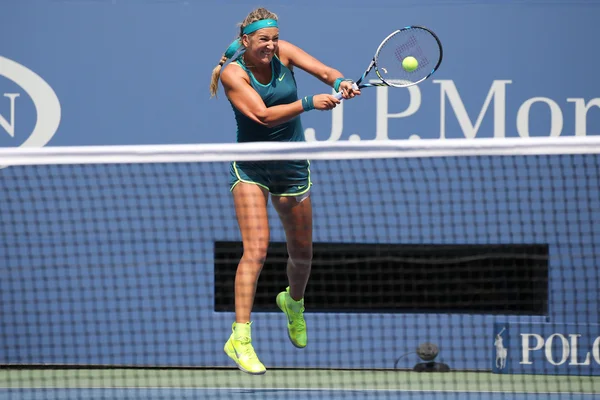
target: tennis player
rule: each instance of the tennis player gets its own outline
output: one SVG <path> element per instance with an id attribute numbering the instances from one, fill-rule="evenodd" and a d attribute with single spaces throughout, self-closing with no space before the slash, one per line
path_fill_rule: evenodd
<path id="1" fill-rule="evenodd" d="M 286 236 L 288 254 L 287 271 L 289 286 L 275 297 L 277 305 L 286 315 L 289 338 L 294 346 L 302 349 L 308 343 L 304 315 L 304 294 L 311 268 L 312 254 L 312 211 L 310 195 L 311 183 L 308 160 L 291 161 L 249 162 L 232 162 L 230 168 L 230 185 L 243 244 L 243 254 L 237 269 L 235 281 L 235 321 L 232 326 L 232 333 L 224 348 L 227 355 L 234 360 L 242 371 L 252 374 L 264 374 L 266 370 L 253 349 L 251 335 L 251 313 L 258 279 L 266 257 L 269 235 L 267 207 L 269 195 L 283 225 Z M 320 94 L 298 98 L 294 71 L 296 67 L 306 71 L 341 93 L 348 100 L 361 92 L 352 88 L 352 81 L 344 79 L 339 71 L 327 66 L 292 44 L 279 39 L 278 17 L 263 7 L 251 12 L 241 24 L 239 37 L 229 46 L 212 75 L 210 90 L 212 96 L 216 95 L 220 78 L 227 97 L 232 106 L 237 124 L 237 142 L 267 141 L 298 142 L 306 141 L 299 114 L 312 110 L 331 110 L 340 102 L 330 94 Z M 230 57 L 232 62 L 222 68 Z"/>

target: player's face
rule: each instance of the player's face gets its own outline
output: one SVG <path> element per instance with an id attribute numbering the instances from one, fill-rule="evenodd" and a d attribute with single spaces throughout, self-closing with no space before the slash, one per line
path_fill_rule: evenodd
<path id="1" fill-rule="evenodd" d="M 251 56 L 256 63 L 269 64 L 278 49 L 279 32 L 277 28 L 264 28 L 257 31 L 252 35 L 248 36 L 247 40 L 248 42 L 246 53 Z"/>

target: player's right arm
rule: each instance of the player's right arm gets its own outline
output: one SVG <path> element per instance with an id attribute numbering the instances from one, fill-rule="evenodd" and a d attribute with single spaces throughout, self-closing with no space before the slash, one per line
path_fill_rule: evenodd
<path id="1" fill-rule="evenodd" d="M 290 120 L 301 114 L 304 110 L 302 104 L 302 100 L 298 100 L 294 102 L 270 107 L 266 107 L 261 97 L 251 86 L 248 75 L 243 69 L 233 63 L 224 68 L 221 74 L 221 80 L 227 97 L 237 109 L 249 118 L 259 124 L 269 127 L 277 126 Z M 327 94 L 313 96 L 313 102 L 315 109 L 324 110 L 329 110 L 335 107 L 340 102 L 334 97 Z"/>

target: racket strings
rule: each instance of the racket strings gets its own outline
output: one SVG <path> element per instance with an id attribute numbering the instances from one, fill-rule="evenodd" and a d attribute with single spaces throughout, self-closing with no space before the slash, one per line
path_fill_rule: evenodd
<path id="1" fill-rule="evenodd" d="M 376 71 L 380 79 L 392 86 L 407 86 L 421 81 L 427 78 L 435 69 L 439 63 L 441 56 L 440 48 L 437 41 L 433 35 L 426 30 L 421 28 L 410 28 L 398 31 L 396 34 L 390 36 L 380 47 L 376 57 Z M 408 57 L 413 57 L 417 60 L 418 66 L 413 70 L 403 68 L 403 61 Z"/>

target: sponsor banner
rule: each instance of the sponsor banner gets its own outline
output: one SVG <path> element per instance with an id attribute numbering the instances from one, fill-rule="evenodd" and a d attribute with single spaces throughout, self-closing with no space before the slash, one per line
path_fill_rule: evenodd
<path id="1" fill-rule="evenodd" d="M 512 374 L 582 375 L 600 375 L 600 325 L 596 324 L 525 323 L 494 323 L 493 337 L 489 342 L 493 345 L 492 368 L 493 373 Z"/>
<path id="2" fill-rule="evenodd" d="M 0 131 L 6 134 L 5 140 L 9 139 L 15 146 L 30 147 L 41 147 L 47 144 L 57 132 L 61 119 L 61 104 L 53 88 L 37 73 L 25 66 L 0 54 L 0 90 L 0 101 L 4 98 L 0 114 Z"/>
<path id="3" fill-rule="evenodd" d="M 312 112 L 301 115 L 307 141 L 408 140 L 430 139 L 559 137 L 600 135 L 600 90 L 590 82 L 600 58 L 599 52 L 580 49 L 595 49 L 600 8 L 594 4 L 570 6 L 568 1 L 548 7 L 545 3 L 476 1 L 449 5 L 447 0 L 401 2 L 388 0 L 336 0 L 283 4 L 273 0 L 262 4 L 279 15 L 281 39 L 293 43 L 350 78 L 356 79 L 364 70 L 382 39 L 402 24 L 426 25 L 439 35 L 446 54 L 439 70 L 426 82 L 406 89 L 366 88 L 358 99 L 343 102 L 331 112 Z M 122 0 L 106 1 L 66 1 L 42 0 L 3 2 L 3 15 L 11 16 L 0 27 L 0 147 L 162 144 L 235 142 L 237 133 L 233 113 L 221 87 L 217 98 L 211 99 L 208 90 L 212 72 L 238 29 L 237 25 L 255 6 L 235 2 Z M 378 23 L 366 29 L 343 27 L 329 41 L 332 12 L 340 21 L 374 13 Z M 300 96 L 332 92 L 332 88 L 309 74 L 299 70 L 295 75 Z M 461 27 L 471 27 L 474 20 L 482 25 L 469 34 Z M 507 26 L 514 27 L 511 38 L 507 39 Z M 552 45 L 539 46 L 540 37 Z M 311 29 L 306 30 L 306 21 L 311 21 Z"/>

